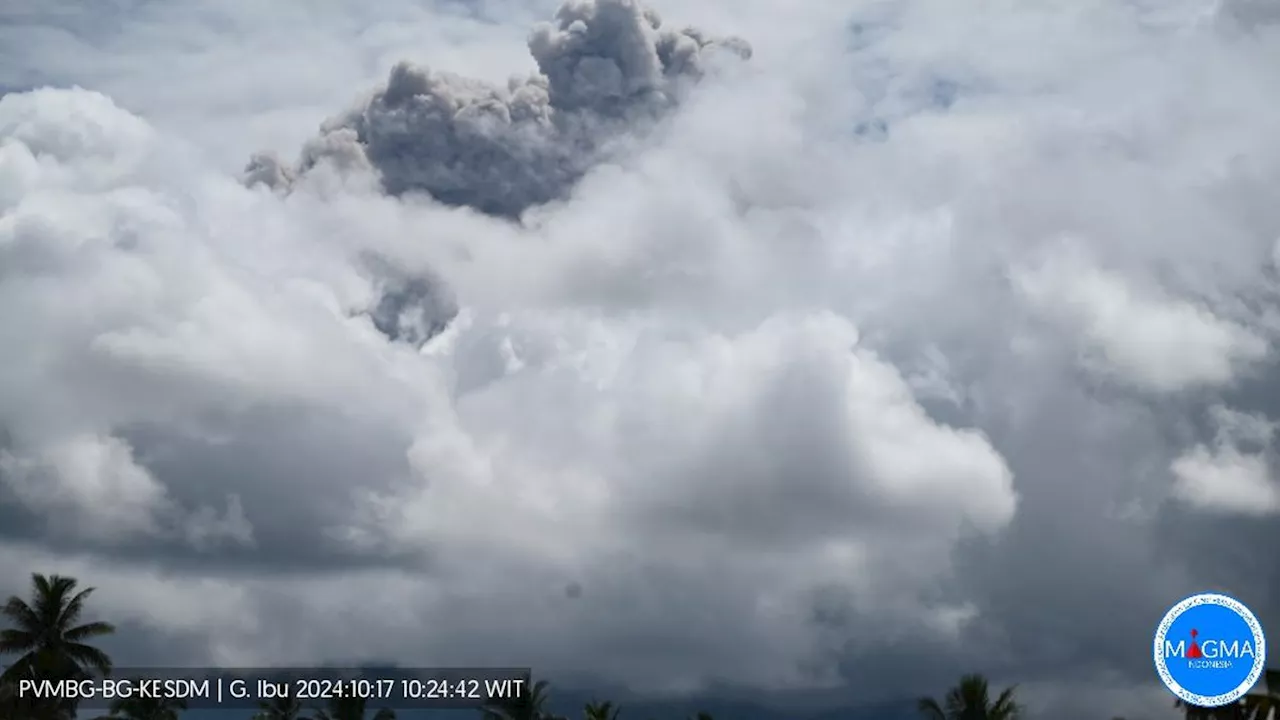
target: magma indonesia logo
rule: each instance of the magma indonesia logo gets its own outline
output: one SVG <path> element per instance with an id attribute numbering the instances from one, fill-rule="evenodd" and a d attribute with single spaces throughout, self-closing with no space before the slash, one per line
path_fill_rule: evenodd
<path id="1" fill-rule="evenodd" d="M 1205 593 L 1189 597 L 1171 608 L 1161 621 L 1155 634 L 1154 657 L 1156 669 L 1163 682 L 1179 698 L 1192 706 L 1217 707 L 1237 702 L 1258 682 L 1265 665 L 1265 638 L 1260 623 L 1245 605 L 1225 595 Z"/>

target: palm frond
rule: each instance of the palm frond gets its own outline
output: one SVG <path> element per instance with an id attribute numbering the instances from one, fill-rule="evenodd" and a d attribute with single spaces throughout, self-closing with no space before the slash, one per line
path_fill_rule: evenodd
<path id="1" fill-rule="evenodd" d="M 93 592 L 94 588 L 86 588 L 69 599 L 60 612 L 57 624 L 59 628 L 68 628 L 73 626 L 83 613 L 85 601 Z M 73 579 L 68 586 L 68 592 L 74 589 L 76 583 Z"/>
<path id="2" fill-rule="evenodd" d="M 21 630 L 32 631 L 40 626 L 39 618 L 35 610 L 23 599 L 12 595 L 0 609 L 0 613 L 7 617 Z"/>
<path id="3" fill-rule="evenodd" d="M 76 642 L 106 635 L 114 634 L 116 630 L 115 626 L 107 622 L 96 621 L 69 628 L 63 633 L 63 638 L 70 642 Z"/>
<path id="4" fill-rule="evenodd" d="M 918 700 L 917 707 L 920 713 L 928 720 L 946 720 L 946 714 L 941 706 L 936 699 L 929 697 L 923 697 Z"/>

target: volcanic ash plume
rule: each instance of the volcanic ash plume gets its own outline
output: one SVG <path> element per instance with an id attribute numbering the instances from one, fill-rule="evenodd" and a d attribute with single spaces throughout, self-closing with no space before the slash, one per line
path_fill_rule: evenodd
<path id="1" fill-rule="evenodd" d="M 540 71 L 527 78 L 511 80 L 506 88 L 402 63 L 393 68 L 387 83 L 360 106 L 324 124 L 321 137 L 309 144 L 296 167 L 287 167 L 270 155 L 254 156 L 246 170 L 246 181 L 284 189 L 323 161 L 346 167 L 367 164 L 377 171 L 385 191 L 394 196 L 419 190 L 446 204 L 469 207 L 491 215 L 515 218 L 525 209 L 560 197 L 605 153 L 608 141 L 659 117 L 678 103 L 682 87 L 704 76 L 711 56 L 721 50 L 744 59 L 751 57 L 749 44 L 737 38 L 713 39 L 696 29 L 667 29 L 656 14 L 631 0 L 571 0 L 558 10 L 555 21 L 535 26 L 527 45 Z"/>

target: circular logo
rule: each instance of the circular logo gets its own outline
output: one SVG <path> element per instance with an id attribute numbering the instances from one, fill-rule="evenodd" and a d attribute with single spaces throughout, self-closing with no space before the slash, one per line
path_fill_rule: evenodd
<path id="1" fill-rule="evenodd" d="M 1246 606 L 1233 598 L 1219 594 L 1206 593 L 1188 597 L 1171 608 L 1162 619 L 1155 634 L 1154 645 L 1155 667 L 1162 681 L 1176 696 L 1189 705 L 1209 708 L 1235 703 L 1259 681 L 1265 665 L 1265 637 L 1260 623 Z"/>

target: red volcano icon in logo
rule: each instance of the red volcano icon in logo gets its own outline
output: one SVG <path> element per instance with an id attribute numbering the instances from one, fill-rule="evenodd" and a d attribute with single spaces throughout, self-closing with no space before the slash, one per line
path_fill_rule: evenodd
<path id="1" fill-rule="evenodd" d="M 1198 635 L 1198 631 L 1196 629 L 1192 629 L 1190 633 L 1192 641 L 1186 653 L 1186 659 L 1199 659 L 1203 657 L 1203 655 L 1199 645 L 1195 640 Z"/>

